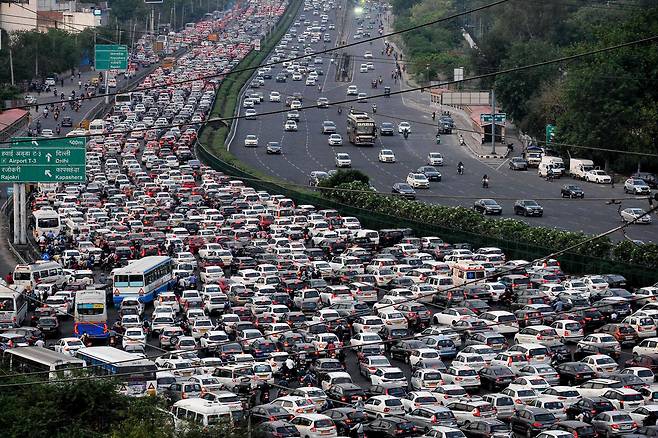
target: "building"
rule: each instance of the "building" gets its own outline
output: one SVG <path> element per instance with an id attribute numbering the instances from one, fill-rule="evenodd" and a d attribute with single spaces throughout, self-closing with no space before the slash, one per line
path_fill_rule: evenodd
<path id="1" fill-rule="evenodd" d="M 0 28 L 9 33 L 13 32 L 37 30 L 44 32 L 50 29 L 59 29 L 75 33 L 80 32 L 89 27 L 96 27 L 101 25 L 101 10 L 91 5 L 84 5 L 75 0 L 12 0 L 11 3 L 0 3 Z"/>
<path id="2" fill-rule="evenodd" d="M 38 0 L 17 0 L 10 3 L 0 2 L 0 28 L 8 33 L 20 31 L 28 31 L 37 29 L 37 22 Z"/>

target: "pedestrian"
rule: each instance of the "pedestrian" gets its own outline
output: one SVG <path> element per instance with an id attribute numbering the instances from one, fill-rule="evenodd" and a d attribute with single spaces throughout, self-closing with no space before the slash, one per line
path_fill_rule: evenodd
<path id="1" fill-rule="evenodd" d="M 78 83 L 79 89 L 82 89 L 82 83 L 79 79 Z"/>
<path id="2" fill-rule="evenodd" d="M 62 77 L 60 80 L 60 84 L 63 89 L 64 84 L 64 80 Z"/>

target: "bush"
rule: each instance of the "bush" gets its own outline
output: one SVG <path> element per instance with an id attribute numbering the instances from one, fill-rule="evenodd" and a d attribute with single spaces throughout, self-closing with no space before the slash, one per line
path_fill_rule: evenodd
<path id="1" fill-rule="evenodd" d="M 353 182 L 359 182 L 369 186 L 369 176 L 358 170 L 351 169 L 349 170 L 339 170 L 334 174 L 330 177 L 323 180 L 318 184 L 321 187 L 326 187 L 331 188 L 336 187 Z"/>

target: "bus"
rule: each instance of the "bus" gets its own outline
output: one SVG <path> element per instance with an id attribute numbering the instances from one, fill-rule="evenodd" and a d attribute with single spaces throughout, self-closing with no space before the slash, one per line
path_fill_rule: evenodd
<path id="1" fill-rule="evenodd" d="M 104 120 L 102 119 L 95 119 L 90 122 L 89 127 L 89 135 L 103 135 L 105 132 L 106 124 Z"/>
<path id="2" fill-rule="evenodd" d="M 73 375 L 73 371 L 77 370 L 82 371 L 85 364 L 83 360 L 39 346 L 30 346 L 26 347 L 16 347 L 5 350 L 3 357 L 3 361 L 10 371 L 21 373 L 44 373 L 36 376 L 42 376 L 44 380 L 50 380 L 69 377 Z"/>
<path id="3" fill-rule="evenodd" d="M 40 209 L 33 212 L 34 224 L 34 234 L 36 239 L 43 235 L 47 235 L 52 232 L 55 237 L 59 235 L 61 231 L 61 221 L 59 213 L 53 210 L 48 210 Z"/>
<path id="4" fill-rule="evenodd" d="M 121 105 L 122 104 L 131 104 L 132 100 L 132 93 L 130 92 L 126 92 L 128 93 L 123 93 L 115 95 L 115 104 Z"/>
<path id="5" fill-rule="evenodd" d="M 109 333 L 107 321 L 106 295 L 104 290 L 88 289 L 76 292 L 74 315 L 74 334 L 79 337 L 85 334 L 90 338 L 105 339 L 109 337 Z"/>
<path id="6" fill-rule="evenodd" d="M 133 297 L 138 298 L 140 302 L 149 303 L 153 301 L 159 293 L 170 290 L 173 285 L 173 260 L 167 256 L 148 256 L 132 262 L 124 267 L 114 269 L 111 274 L 112 278 L 113 298 L 115 306 L 119 305 L 125 297 Z"/>
<path id="7" fill-rule="evenodd" d="M 189 29 L 194 30 L 196 25 L 194 22 L 189 22 L 185 24 L 185 29 Z"/>
<path id="8" fill-rule="evenodd" d="M 122 393 L 133 396 L 154 395 L 157 393 L 157 381 L 156 377 L 157 367 L 153 361 L 141 358 L 131 353 L 108 346 L 95 346 L 78 349 L 75 353 L 75 357 L 84 361 L 89 372 L 98 375 L 115 375 L 123 384 L 121 388 Z"/>
<path id="9" fill-rule="evenodd" d="M 347 124 L 347 133 L 350 143 L 359 146 L 374 146 L 376 135 L 376 126 L 375 121 L 364 112 L 355 112 L 348 115 Z"/>
<path id="10" fill-rule="evenodd" d="M 176 58 L 174 57 L 165 57 L 162 62 L 162 65 L 163 69 L 167 70 L 171 70 L 174 66 L 176 63 Z"/>
<path id="11" fill-rule="evenodd" d="M 21 285 L 25 287 L 29 286 L 33 288 L 38 284 L 43 283 L 54 283 L 57 287 L 61 287 L 68 282 L 68 277 L 64 272 L 62 267 L 59 263 L 52 261 L 36 261 L 35 263 L 27 265 L 20 264 L 15 267 L 13 274 L 14 285 Z"/>
<path id="12" fill-rule="evenodd" d="M 11 288 L 0 284 L 0 327 L 20 327 L 26 318 L 28 305 L 27 300 L 23 292 L 26 288 L 21 285 L 15 285 Z"/>

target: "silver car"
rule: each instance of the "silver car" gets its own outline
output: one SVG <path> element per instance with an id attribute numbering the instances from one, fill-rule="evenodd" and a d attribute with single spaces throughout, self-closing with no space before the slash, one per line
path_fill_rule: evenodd
<path id="1" fill-rule="evenodd" d="M 406 415 L 406 419 L 415 424 L 420 430 L 430 430 L 437 426 L 457 427 L 457 421 L 452 411 L 446 407 L 429 405 L 431 406 L 422 406 L 415 409 Z"/>
<path id="2" fill-rule="evenodd" d="M 606 437 L 632 433 L 637 429 L 637 424 L 628 413 L 620 411 L 607 411 L 599 414 L 591 420 L 591 424 L 597 433 Z"/>

